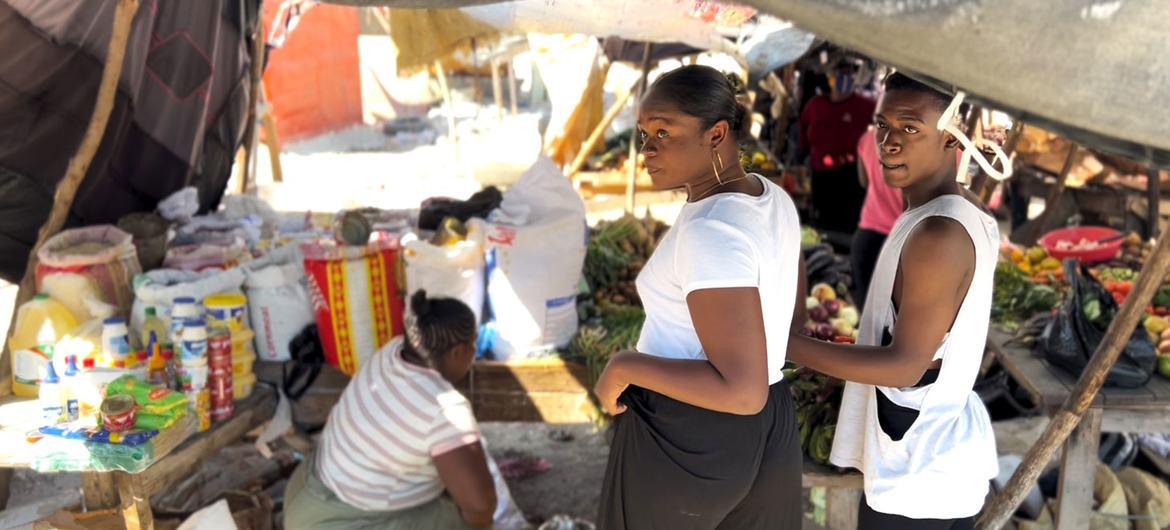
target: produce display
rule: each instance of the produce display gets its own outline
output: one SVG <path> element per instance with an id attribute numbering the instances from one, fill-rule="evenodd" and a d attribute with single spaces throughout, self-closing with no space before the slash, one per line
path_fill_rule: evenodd
<path id="1" fill-rule="evenodd" d="M 634 282 L 645 263 L 666 233 L 670 226 L 649 216 L 640 219 L 630 214 L 613 221 L 599 223 L 592 231 L 586 250 L 584 276 L 593 295 L 592 306 L 583 307 L 583 319 L 596 315 L 594 310 L 605 302 L 620 305 L 628 304 L 641 305 Z"/>
<path id="2" fill-rule="evenodd" d="M 797 423 L 802 448 L 807 456 L 817 463 L 827 464 L 832 445 L 838 408 L 841 400 L 843 382 L 829 376 L 789 364 L 784 371 L 785 380 L 789 383 L 797 412 Z M 826 341 L 848 344 L 855 343 L 858 335 L 857 328 L 860 318 L 859 310 L 850 304 L 844 291 L 840 292 L 828 283 L 817 283 L 811 288 L 806 303 L 809 319 L 800 332 L 804 335 Z"/>
<path id="3" fill-rule="evenodd" d="M 992 321 L 1000 329 L 1017 333 L 1019 343 L 1026 346 L 1034 344 L 1036 338 L 1044 329 L 1045 317 L 1057 308 L 1066 294 L 1068 286 L 1061 263 L 1039 246 L 1023 249 L 1008 245 L 1001 250 L 1001 258 L 996 269 L 993 298 Z M 1137 234 L 1131 233 L 1125 237 L 1115 258 L 1090 268 L 1090 273 L 1120 306 L 1127 300 L 1139 277 L 1139 271 L 1153 249 L 1153 241 L 1144 241 Z M 1145 310 L 1143 326 L 1156 346 L 1159 359 L 1157 372 L 1170 379 L 1170 277 L 1163 279 L 1163 283 Z M 1097 322 L 1103 330 L 1114 317 L 1092 299 L 1082 309 L 1090 321 Z M 1069 242 L 1069 248 L 1094 246 L 1097 241 Z"/>

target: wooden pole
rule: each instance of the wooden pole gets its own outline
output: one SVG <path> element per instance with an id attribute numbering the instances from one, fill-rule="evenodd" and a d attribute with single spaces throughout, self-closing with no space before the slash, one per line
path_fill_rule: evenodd
<path id="1" fill-rule="evenodd" d="M 1056 207 L 1065 192 L 1067 177 L 1075 163 L 1079 152 L 1078 145 L 1070 143 L 1069 151 L 1055 185 L 1046 198 L 1045 208 L 1038 218 L 1021 227 L 1020 243 L 1029 246 L 1033 245 L 1041 237 L 1045 226 L 1056 211 Z"/>
<path id="2" fill-rule="evenodd" d="M 638 161 L 637 157 L 638 153 L 637 147 L 638 135 L 636 129 L 631 136 L 629 150 L 628 162 L 630 166 L 627 183 L 626 196 L 626 213 L 633 213 L 635 207 L 636 183 L 638 172 Z M 640 99 L 645 93 L 650 65 L 650 61 L 653 47 L 653 43 L 647 42 L 644 47 L 642 63 L 641 76 L 638 85 L 638 98 Z"/>
<path id="3" fill-rule="evenodd" d="M 504 111 L 502 81 L 499 70 L 501 66 L 499 61 L 493 59 L 490 63 L 492 82 L 492 87 L 493 97 L 497 112 L 497 117 L 502 119 Z"/>
<path id="4" fill-rule="evenodd" d="M 269 155 L 272 178 L 275 183 L 283 182 L 283 172 L 280 158 L 281 154 L 281 149 L 277 132 L 274 115 L 268 101 L 265 84 L 261 81 L 259 87 L 261 111 L 261 122 L 264 134 L 264 139 Z"/>
<path id="5" fill-rule="evenodd" d="M 510 60 L 505 66 L 508 74 L 508 88 L 511 114 L 514 115 L 518 114 L 517 97 L 517 85 L 515 73 Z"/>
<path id="6" fill-rule="evenodd" d="M 65 174 L 56 187 L 53 206 L 45 222 L 39 231 L 37 240 L 29 254 L 25 271 L 20 284 L 15 303 L 17 308 L 35 295 L 35 271 L 38 263 L 37 253 L 47 240 L 63 228 L 76 194 L 100 145 L 112 111 L 124 60 L 131 24 L 139 4 L 138 0 L 118 0 L 115 9 L 113 27 L 99 86 L 90 120 L 76 153 L 70 160 Z M 10 366 L 5 357 L 0 363 L 6 373 Z"/>
<path id="7" fill-rule="evenodd" d="M 626 103 L 632 95 L 638 88 L 639 82 L 618 97 L 617 101 L 612 105 L 603 118 L 595 128 L 587 139 L 582 145 L 574 160 L 567 171 L 567 175 L 570 179 L 580 170 L 589 155 L 593 152 L 597 145 L 604 136 L 605 131 L 624 107 Z"/>
<path id="8" fill-rule="evenodd" d="M 459 150 L 453 102 L 451 93 L 444 70 L 443 66 L 440 60 L 436 60 L 434 66 L 442 95 L 445 104 L 448 129 L 448 134 L 455 152 L 456 163 L 458 163 L 459 157 Z"/>
<path id="9" fill-rule="evenodd" d="M 16 295 L 14 311 L 32 298 L 35 292 L 35 271 L 38 263 L 36 254 L 48 239 L 59 232 L 63 227 L 77 192 L 101 143 L 113 108 L 124 60 L 132 22 L 139 5 L 138 0 L 118 0 L 114 10 L 113 25 L 93 110 L 89 123 L 75 154 L 69 161 L 65 174 L 56 187 L 53 205 L 45 222 L 39 230 L 38 237 L 28 256 L 25 270 Z M 16 326 L 12 326 L 4 348 L 0 353 L 0 394 L 11 393 L 11 367 L 9 345 Z M 12 473 L 9 468 L 0 474 L 0 507 L 7 507 Z"/>
<path id="10" fill-rule="evenodd" d="M 1155 238 L 1159 236 L 1160 204 L 1160 189 L 1159 172 L 1153 163 L 1151 156 L 1151 161 L 1148 171 L 1147 202 L 1147 238 Z"/>
<path id="11" fill-rule="evenodd" d="M 251 50 L 251 61 L 249 103 L 244 137 L 245 149 L 244 162 L 240 174 L 238 193 L 242 194 L 247 192 L 249 183 L 255 181 L 253 165 L 257 143 L 257 109 L 260 101 L 261 79 L 263 68 L 265 48 L 265 38 L 258 25 L 252 32 L 253 44 Z"/>
<path id="12" fill-rule="evenodd" d="M 1000 530 L 1016 510 L 1056 452 L 1080 421 L 1082 416 L 1089 407 L 1103 384 L 1109 370 L 1114 364 L 1139 323 L 1144 311 L 1161 285 L 1164 273 L 1170 265 L 1170 240 L 1165 232 L 1158 238 L 1154 251 L 1143 266 L 1132 293 L 1121 306 L 1069 397 L 1056 415 L 1052 417 L 1040 439 L 1033 445 L 1003 491 L 990 502 L 977 526 L 984 530 Z"/>

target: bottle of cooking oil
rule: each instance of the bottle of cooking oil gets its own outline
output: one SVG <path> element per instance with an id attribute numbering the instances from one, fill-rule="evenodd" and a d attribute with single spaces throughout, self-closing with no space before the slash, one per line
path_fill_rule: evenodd
<path id="1" fill-rule="evenodd" d="M 46 372 L 46 366 L 52 358 L 55 345 L 62 338 L 78 326 L 77 318 L 63 304 L 51 299 L 47 294 L 38 294 L 30 301 L 24 304 L 18 309 L 14 325 L 15 330 L 10 343 L 13 361 L 13 392 L 20 397 L 35 398 L 39 397 L 39 385 Z"/>

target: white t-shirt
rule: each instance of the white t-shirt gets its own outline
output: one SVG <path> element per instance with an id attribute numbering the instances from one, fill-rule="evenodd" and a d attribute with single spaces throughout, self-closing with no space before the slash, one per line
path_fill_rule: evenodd
<path id="1" fill-rule="evenodd" d="M 754 287 L 759 290 L 767 344 L 769 385 L 781 381 L 796 296 L 800 249 L 800 227 L 798 214 L 791 198 L 780 187 L 757 175 L 750 175 L 764 184 L 764 192 L 758 196 L 735 193 L 717 194 L 686 205 L 637 278 L 638 292 L 646 311 L 646 318 L 637 347 L 638 351 L 659 357 L 702 360 L 707 358 L 694 327 L 686 298 L 693 290 Z"/>
<path id="2" fill-rule="evenodd" d="M 445 490 L 432 458 L 466 445 L 479 442 L 479 430 L 469 401 L 436 371 L 408 363 L 402 357 L 402 338 L 390 342 L 363 364 L 330 414 L 319 449 L 316 470 L 321 481 L 344 502 L 359 509 L 370 511 L 396 511 L 420 505 L 439 497 Z"/>

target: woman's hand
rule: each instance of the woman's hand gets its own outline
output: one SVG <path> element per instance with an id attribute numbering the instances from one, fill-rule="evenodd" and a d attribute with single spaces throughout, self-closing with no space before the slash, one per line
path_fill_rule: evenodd
<path id="1" fill-rule="evenodd" d="M 599 377 L 594 389 L 595 394 L 606 413 L 615 416 L 626 411 L 626 405 L 619 403 L 618 399 L 629 385 L 629 381 L 625 376 L 623 367 L 626 363 L 629 355 L 639 355 L 631 352 L 623 352 L 613 356 Z"/>

